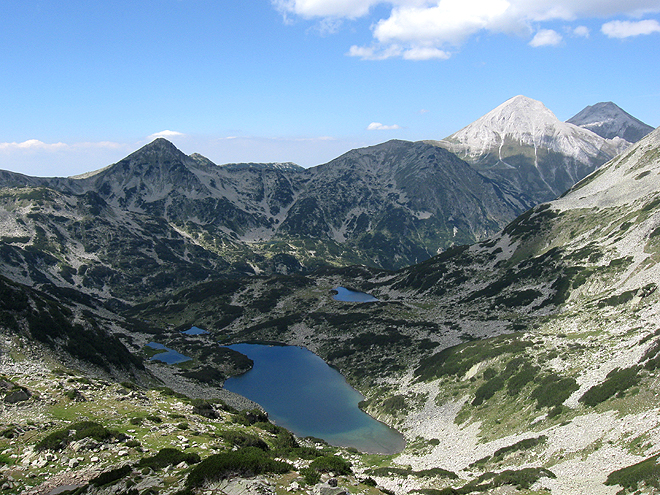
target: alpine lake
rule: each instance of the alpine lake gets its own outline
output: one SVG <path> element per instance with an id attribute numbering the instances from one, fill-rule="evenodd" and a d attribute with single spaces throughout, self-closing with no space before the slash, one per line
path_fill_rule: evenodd
<path id="1" fill-rule="evenodd" d="M 253 368 L 244 374 L 229 378 L 224 385 L 225 389 L 241 395 L 261 405 L 275 424 L 287 428 L 299 437 L 313 437 L 323 439 L 331 445 L 354 448 L 362 452 L 380 454 L 394 454 L 402 451 L 406 444 L 402 434 L 368 415 L 359 408 L 359 402 L 365 398 L 349 385 L 343 376 L 319 357 L 305 348 L 295 346 L 240 343 L 226 346 L 249 357 L 254 363 Z M 378 301 L 372 295 L 339 287 L 333 297 L 336 301 L 364 303 Z M 184 334 L 196 335 L 204 331 L 194 327 Z M 165 361 L 163 353 L 153 358 Z M 180 355 L 168 362 L 180 362 Z M 161 344 L 149 343 L 155 347 Z"/>

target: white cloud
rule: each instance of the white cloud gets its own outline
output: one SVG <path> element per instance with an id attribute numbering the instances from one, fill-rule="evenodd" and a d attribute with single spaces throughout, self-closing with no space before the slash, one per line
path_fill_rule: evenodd
<path id="1" fill-rule="evenodd" d="M 553 30 L 547 29 L 542 29 L 538 31 L 530 42 L 529 45 L 533 47 L 550 46 L 556 46 L 560 44 L 563 38 L 560 34 Z"/>
<path id="2" fill-rule="evenodd" d="M 611 38 L 619 38 L 621 39 L 641 35 L 646 35 L 658 32 L 660 32 L 660 24 L 657 20 L 650 20 L 634 21 L 614 21 L 603 24 L 601 31 L 607 36 Z"/>
<path id="3" fill-rule="evenodd" d="M 36 139 L 30 139 L 22 142 L 0 142 L 0 169 L 3 169 L 34 176 L 61 177 L 76 175 L 100 168 L 117 161 L 134 149 L 134 144 L 118 143 L 109 141 L 66 143 L 61 142 L 49 143 Z"/>
<path id="4" fill-rule="evenodd" d="M 401 55 L 402 50 L 398 45 L 382 46 L 359 47 L 354 45 L 349 50 L 347 55 L 352 56 L 359 57 L 363 60 L 383 60 Z"/>
<path id="5" fill-rule="evenodd" d="M 170 138 L 184 136 L 184 134 L 176 131 L 166 130 L 157 133 L 151 134 L 153 135 L 148 136 L 148 139 L 154 139 L 162 137 L 163 138 Z"/>
<path id="6" fill-rule="evenodd" d="M 106 141 L 102 142 L 84 142 L 68 144 L 62 142 L 52 143 L 48 143 L 35 139 L 31 139 L 21 142 L 0 142 L 0 151 L 8 152 L 17 151 L 40 151 L 53 152 L 67 150 L 77 150 L 95 148 L 118 149 L 124 146 L 118 143 Z"/>
<path id="7" fill-rule="evenodd" d="M 335 17 L 352 18 L 352 19 L 366 15 L 372 6 L 381 3 L 381 0 L 272 0 L 273 5 L 284 14 L 291 13 L 298 15 L 304 18 L 323 17 Z"/>
<path id="8" fill-rule="evenodd" d="M 381 123 L 376 122 L 372 122 L 372 123 L 368 125 L 367 130 L 392 130 L 401 129 L 401 127 L 395 124 L 396 125 L 385 125 Z"/>
<path id="9" fill-rule="evenodd" d="M 561 35 L 542 24 L 551 21 L 573 21 L 597 17 L 628 16 L 638 17 L 645 14 L 660 12 L 660 0 L 581 0 L 577 2 L 573 0 L 270 0 L 284 15 L 288 14 L 306 19 L 354 19 L 376 13 L 386 12 L 372 23 L 373 44 L 363 46 L 352 46 L 347 54 L 367 60 L 380 60 L 397 57 L 413 60 L 446 59 L 455 48 L 459 47 L 471 37 L 482 32 L 516 34 L 526 37 L 537 31 L 531 46 L 557 45 L 561 40 Z M 609 36 L 622 37 L 655 32 L 659 26 L 657 21 L 644 21 L 620 25 L 621 21 L 603 25 L 603 32 Z M 573 31 L 574 36 L 588 37 L 589 31 L 585 26 L 580 26 Z"/>
<path id="10" fill-rule="evenodd" d="M 0 150 L 6 151 L 19 150 L 48 150 L 53 151 L 62 149 L 68 146 L 64 143 L 59 142 L 57 143 L 45 143 L 35 139 L 31 139 L 19 143 L 17 142 L 8 142 L 0 143 Z"/>
<path id="11" fill-rule="evenodd" d="M 572 31 L 575 36 L 588 38 L 590 35 L 590 29 L 585 26 L 578 26 Z"/>
<path id="12" fill-rule="evenodd" d="M 446 60 L 452 55 L 448 52 L 437 48 L 431 47 L 414 47 L 407 50 L 403 53 L 403 58 L 409 60 L 424 60 L 437 59 Z"/>
<path id="13" fill-rule="evenodd" d="M 417 44 L 433 44 L 433 46 L 441 46 L 446 43 L 456 46 L 463 42 L 467 37 L 493 24 L 506 12 L 510 5 L 507 0 L 441 0 L 434 6 L 404 6 L 393 9 L 389 18 L 379 21 L 373 29 L 374 36 L 380 43 L 404 42 Z"/>

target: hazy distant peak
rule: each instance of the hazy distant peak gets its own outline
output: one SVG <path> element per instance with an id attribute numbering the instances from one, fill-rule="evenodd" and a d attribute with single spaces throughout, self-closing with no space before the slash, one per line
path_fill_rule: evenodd
<path id="1" fill-rule="evenodd" d="M 651 132 L 653 128 L 636 118 L 626 112 L 613 102 L 601 102 L 594 105 L 588 106 L 567 121 L 567 122 L 589 130 L 606 139 L 611 139 L 618 137 L 629 142 L 637 142 L 643 137 Z"/>

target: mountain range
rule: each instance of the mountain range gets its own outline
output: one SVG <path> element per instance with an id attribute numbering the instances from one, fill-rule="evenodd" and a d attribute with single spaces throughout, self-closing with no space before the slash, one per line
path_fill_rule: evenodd
<path id="1" fill-rule="evenodd" d="M 267 491 L 303 493 L 310 458 L 324 453 L 305 447 L 254 413 L 229 415 L 226 403 L 200 400 L 222 397 L 239 407 L 253 407 L 217 390 L 223 380 L 252 366 L 247 359 L 216 344 L 255 341 L 306 346 L 339 370 L 365 397 L 360 407 L 405 434 L 407 447 L 397 456 L 365 456 L 353 451 L 331 451 L 353 463 L 353 477 L 336 470 L 340 484 L 352 485 L 369 494 L 418 492 L 433 495 L 464 493 L 649 493 L 656 487 L 660 429 L 657 393 L 660 364 L 660 241 L 660 129 L 629 145 L 559 121 L 538 102 L 518 96 L 443 142 L 391 142 L 350 152 L 324 165 L 304 170 L 292 164 L 237 164 L 218 166 L 198 154 L 186 156 L 165 140 L 157 140 L 115 164 L 77 178 L 33 178 L 7 172 L 0 174 L 0 391 L 4 406 L 0 438 L 0 486 L 18 493 L 43 493 L 51 478 L 78 473 L 81 489 L 99 493 L 200 493 L 221 488 L 216 479 L 192 486 L 195 457 L 179 457 L 162 472 L 144 449 L 176 446 L 218 463 L 233 452 L 269 452 L 278 459 L 288 456 L 298 476 L 269 474 Z M 159 342 L 194 359 L 180 366 L 160 365 L 150 360 L 149 342 Z M 81 419 L 107 422 L 122 429 L 94 443 L 77 437 Z M 338 285 L 372 293 L 379 302 L 359 304 L 334 301 L 331 293 Z M 539 205 L 539 198 L 569 181 L 562 195 Z M 180 332 L 194 324 L 210 333 L 191 337 Z M 51 445 L 53 452 L 36 457 L 41 445 Z M 624 151 L 597 167 L 619 145 Z M 150 405 L 170 411 L 164 421 Z M 165 385 L 160 396 L 145 389 Z M 124 384 L 111 393 L 110 379 Z M 215 424 L 200 423 L 202 413 Z M 85 395 L 96 397 L 84 407 Z"/>
<path id="2" fill-rule="evenodd" d="M 8 172 L 0 173 L 2 216 L 2 274 L 29 285 L 51 283 L 59 286 L 82 287 L 99 297 L 138 301 L 142 294 L 172 290 L 218 276 L 238 277 L 257 274 L 305 272 L 323 265 L 345 266 L 355 263 L 393 270 L 420 262 L 452 246 L 478 242 L 498 231 L 514 218 L 539 202 L 554 198 L 629 144 L 621 139 L 606 140 L 587 130 L 560 122 L 540 102 L 517 96 L 441 143 L 394 141 L 351 151 L 326 164 L 307 169 L 291 164 L 232 164 L 218 166 L 199 154 L 187 156 L 166 140 L 159 138 L 122 160 L 99 171 L 72 178 L 36 178 Z M 459 153 L 468 163 L 442 148 L 449 143 L 468 151 Z M 500 158 L 494 159 L 493 147 L 497 147 Z M 481 148 L 469 148 L 479 141 Z"/>

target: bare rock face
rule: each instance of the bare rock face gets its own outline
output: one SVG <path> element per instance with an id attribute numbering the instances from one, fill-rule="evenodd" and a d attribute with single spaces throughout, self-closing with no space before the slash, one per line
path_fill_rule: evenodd
<path id="1" fill-rule="evenodd" d="M 532 204 L 515 191 L 506 191 L 448 151 L 429 143 L 394 141 L 350 152 L 325 165 L 310 169 L 278 164 L 215 165 L 197 156 L 186 156 L 165 140 L 157 140 L 113 165 L 95 173 L 75 178 L 50 179 L 30 178 L 8 173 L 0 174 L 0 227 L 3 233 L 1 274 L 29 285 L 52 284 L 59 287 L 74 287 L 101 299 L 135 300 L 150 294 L 174 290 L 222 275 L 235 278 L 258 274 L 287 274 L 309 270 L 324 264 L 345 265 L 359 263 L 393 270 L 420 262 L 452 246 L 478 241 L 500 229 Z"/>
<path id="2" fill-rule="evenodd" d="M 476 243 L 496 233 L 521 213 L 543 201 L 552 200 L 628 146 L 621 117 L 613 117 L 620 133 L 608 140 L 589 130 L 594 121 L 605 121 L 609 107 L 592 113 L 582 126 L 561 122 L 540 102 L 518 95 L 443 141 L 408 142 L 395 140 L 349 152 L 325 164 L 307 169 L 288 163 L 217 165 L 198 154 L 186 155 L 165 139 L 157 139 L 107 168 L 72 178 L 36 178 L 0 171 L 0 229 L 2 233 L 0 274 L 25 284 L 76 288 L 105 301 L 112 299 L 133 302 L 149 294 L 162 294 L 220 276 L 234 278 L 310 271 L 324 265 L 343 266 L 360 264 L 393 270 L 419 263 L 454 246 Z"/>

